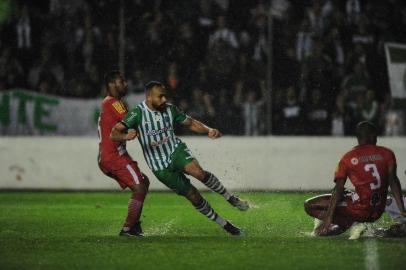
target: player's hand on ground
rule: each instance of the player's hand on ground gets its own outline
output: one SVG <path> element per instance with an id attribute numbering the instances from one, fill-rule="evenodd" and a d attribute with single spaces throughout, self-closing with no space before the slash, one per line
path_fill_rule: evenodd
<path id="1" fill-rule="evenodd" d="M 125 137 L 125 140 L 131 140 L 135 139 L 138 135 L 137 131 L 134 129 L 128 129 L 127 133 Z"/>
<path id="2" fill-rule="evenodd" d="M 219 130 L 215 129 L 209 129 L 208 136 L 209 138 L 214 139 L 221 137 L 222 135 Z"/>
<path id="3" fill-rule="evenodd" d="M 329 232 L 331 225 L 331 223 L 329 222 L 324 222 L 318 227 L 317 227 L 315 231 L 316 235 L 321 236 L 326 236 Z"/>

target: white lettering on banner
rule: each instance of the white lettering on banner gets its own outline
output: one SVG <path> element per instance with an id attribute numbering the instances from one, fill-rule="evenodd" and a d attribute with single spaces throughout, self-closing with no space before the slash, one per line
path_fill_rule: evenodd
<path id="1" fill-rule="evenodd" d="M 80 135 L 97 136 L 98 132 L 98 119 L 102 98 L 88 99 L 70 98 L 39 94 L 39 93 L 24 90 L 14 89 L 16 90 L 5 91 L 0 93 L 0 135 Z M 126 100 L 130 106 L 134 106 L 142 101 L 144 97 L 143 93 L 136 95 L 129 95 Z"/>

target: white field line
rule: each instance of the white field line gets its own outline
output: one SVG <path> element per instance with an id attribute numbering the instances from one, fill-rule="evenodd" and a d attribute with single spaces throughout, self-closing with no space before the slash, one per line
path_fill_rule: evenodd
<path id="1" fill-rule="evenodd" d="M 379 262 L 378 245 L 376 239 L 371 238 L 373 239 L 366 239 L 364 243 L 365 269 L 368 270 L 379 270 L 380 268 Z"/>

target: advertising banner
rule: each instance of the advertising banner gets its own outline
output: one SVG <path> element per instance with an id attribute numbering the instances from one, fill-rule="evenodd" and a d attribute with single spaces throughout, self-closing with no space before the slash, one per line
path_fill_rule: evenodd
<path id="1" fill-rule="evenodd" d="M 102 98 L 88 99 L 70 98 L 39 94 L 39 93 L 22 90 L 12 90 L 4 92 L 0 92 L 0 135 L 85 135 L 96 136 L 97 132 L 97 122 Z M 141 102 L 144 98 L 143 94 L 133 95 L 127 96 L 126 101 L 130 108 Z"/>

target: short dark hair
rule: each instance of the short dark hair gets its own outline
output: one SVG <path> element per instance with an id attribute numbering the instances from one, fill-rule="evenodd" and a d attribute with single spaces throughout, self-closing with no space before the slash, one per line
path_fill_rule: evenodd
<path id="1" fill-rule="evenodd" d="M 368 121 L 361 121 L 363 122 L 359 122 L 356 127 L 356 135 L 358 140 L 363 140 L 371 138 L 376 138 L 378 134 L 378 130 L 376 126 L 372 123 Z"/>
<path id="2" fill-rule="evenodd" d="M 149 93 L 154 87 L 158 86 L 164 88 L 165 88 L 164 84 L 158 81 L 152 81 L 148 82 L 145 86 L 145 93 Z"/>
<path id="3" fill-rule="evenodd" d="M 113 82 L 118 78 L 120 77 L 122 73 L 118 70 L 114 70 L 107 72 L 104 76 L 104 82 L 107 89 L 108 85 L 108 84 Z"/>

